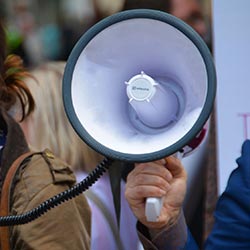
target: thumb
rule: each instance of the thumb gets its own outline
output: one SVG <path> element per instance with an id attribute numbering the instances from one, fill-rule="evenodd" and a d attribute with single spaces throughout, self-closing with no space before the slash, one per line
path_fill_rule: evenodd
<path id="1" fill-rule="evenodd" d="M 186 178 L 186 172 L 180 160 L 177 158 L 173 156 L 169 156 L 165 158 L 166 162 L 166 166 L 169 171 L 171 172 L 174 177 L 182 177 Z"/>

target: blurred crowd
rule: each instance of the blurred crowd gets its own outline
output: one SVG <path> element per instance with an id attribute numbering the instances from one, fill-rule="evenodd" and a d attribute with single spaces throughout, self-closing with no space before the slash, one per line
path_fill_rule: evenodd
<path id="1" fill-rule="evenodd" d="M 8 43 L 10 52 L 12 52 L 22 56 L 27 67 L 31 67 L 36 66 L 45 61 L 67 60 L 68 57 L 74 45 L 82 34 L 95 23 L 105 17 L 114 13 L 123 10 L 125 0 L 60 0 L 50 1 L 46 0 L 42 1 L 20 0 L 0 0 L 1 12 L 8 26 Z M 200 0 L 208 30 L 210 30 L 210 0 Z M 206 39 L 208 42 L 211 38 L 208 32 Z"/>

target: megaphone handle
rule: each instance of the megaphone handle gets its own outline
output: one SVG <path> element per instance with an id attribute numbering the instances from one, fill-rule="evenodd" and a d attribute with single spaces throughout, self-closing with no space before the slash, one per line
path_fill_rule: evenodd
<path id="1" fill-rule="evenodd" d="M 146 200 L 145 212 L 146 218 L 148 222 L 156 222 L 158 217 L 160 216 L 161 210 L 163 203 L 163 198 L 159 197 L 148 197 Z"/>
<path id="2" fill-rule="evenodd" d="M 146 200 L 145 211 L 145 215 L 148 222 L 156 222 L 158 218 L 160 215 L 163 203 L 163 198 L 161 197 L 148 197 Z M 183 155 L 182 153 L 178 151 L 175 155 L 175 157 L 181 160 Z"/>

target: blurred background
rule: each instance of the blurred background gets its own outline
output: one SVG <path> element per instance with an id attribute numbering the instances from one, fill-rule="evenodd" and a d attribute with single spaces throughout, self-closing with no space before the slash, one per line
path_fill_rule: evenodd
<path id="1" fill-rule="evenodd" d="M 47 60 L 66 60 L 75 43 L 82 34 L 97 21 L 109 15 L 119 11 L 123 9 L 124 0 L 37 0 L 0 0 L 0 11 L 7 24 L 8 30 L 8 39 L 10 52 L 14 52 L 23 56 L 26 65 L 30 67 L 35 66 Z M 210 30 L 211 16 L 211 0 L 200 0 L 208 30 Z"/>

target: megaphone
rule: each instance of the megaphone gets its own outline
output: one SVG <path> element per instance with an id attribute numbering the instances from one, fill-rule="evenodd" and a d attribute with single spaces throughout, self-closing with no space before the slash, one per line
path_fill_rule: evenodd
<path id="1" fill-rule="evenodd" d="M 63 98 L 66 113 L 73 127 L 83 141 L 99 153 L 113 159 L 131 162 L 147 162 L 157 160 L 173 154 L 182 150 L 201 132 L 211 113 L 216 91 L 216 77 L 214 65 L 210 52 L 202 38 L 189 26 L 179 19 L 171 15 L 160 11 L 144 9 L 119 12 L 104 19 L 93 26 L 79 39 L 68 58 L 63 79 Z"/>

